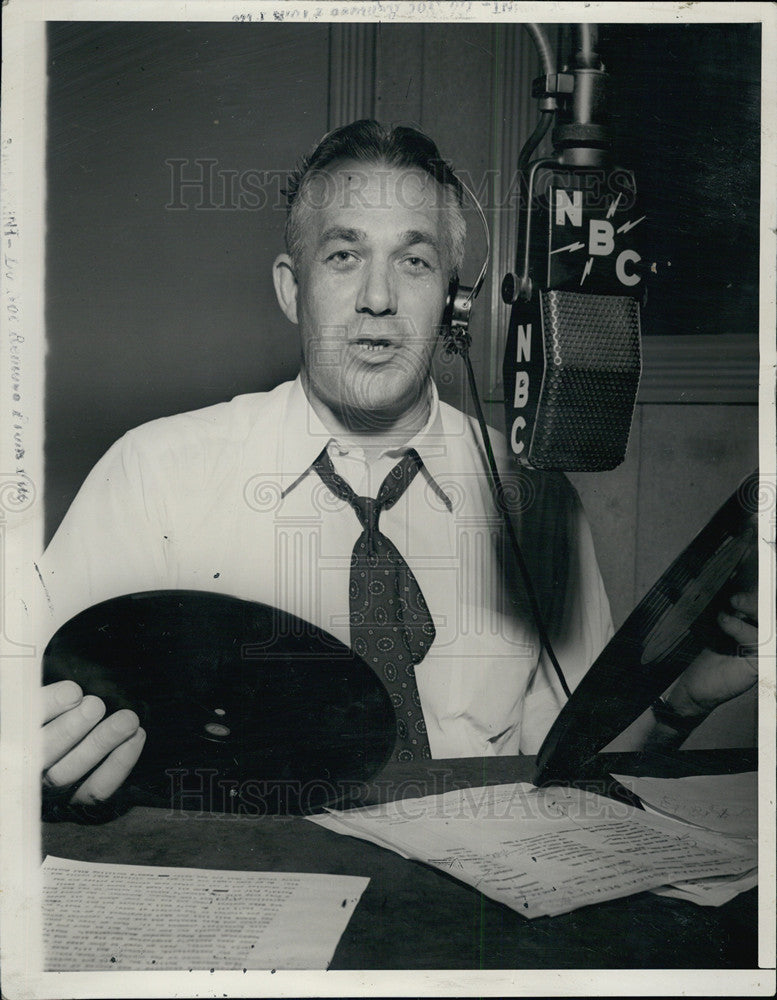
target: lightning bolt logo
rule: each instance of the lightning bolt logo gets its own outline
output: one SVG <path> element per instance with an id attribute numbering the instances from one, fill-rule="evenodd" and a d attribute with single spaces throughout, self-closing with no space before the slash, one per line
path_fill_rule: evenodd
<path id="1" fill-rule="evenodd" d="M 619 234 L 626 233 L 628 232 L 642 222 L 646 218 L 646 214 L 641 217 L 633 222 L 626 222 L 615 231 Z"/>
<path id="2" fill-rule="evenodd" d="M 582 242 L 576 242 L 556 249 L 551 251 L 551 255 L 565 251 L 569 251 L 571 252 L 582 248 L 586 245 Z"/>
<path id="3" fill-rule="evenodd" d="M 582 276 L 580 282 L 581 287 L 586 278 L 591 272 L 592 267 L 593 263 L 593 257 L 589 257 L 589 259 L 586 264 L 584 268 Z"/>
<path id="4" fill-rule="evenodd" d="M 610 219 L 614 214 L 617 208 L 619 202 L 621 198 L 621 193 L 619 193 L 610 206 L 606 214 L 606 219 Z"/>

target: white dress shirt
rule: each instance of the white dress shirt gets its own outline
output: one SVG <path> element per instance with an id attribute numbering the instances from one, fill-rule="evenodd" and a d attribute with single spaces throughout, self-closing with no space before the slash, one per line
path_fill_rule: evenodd
<path id="1" fill-rule="evenodd" d="M 382 480 L 408 446 L 417 449 L 424 466 L 398 502 L 380 515 L 380 530 L 392 540 L 413 570 L 434 619 L 437 639 L 415 673 L 434 758 L 535 752 L 564 701 L 560 687 L 539 645 L 486 477 L 479 434 L 470 418 L 434 397 L 427 426 L 402 448 L 366 458 L 362 448 L 332 436 L 312 410 L 299 379 L 265 393 L 244 396 L 200 410 L 157 420 L 130 431 L 111 448 L 90 473 L 38 566 L 51 615 L 50 632 L 84 607 L 125 593 L 172 588 L 212 591 L 276 606 L 319 626 L 349 644 L 349 556 L 362 527 L 350 505 L 332 496 L 310 465 L 326 446 L 337 470 L 358 495 L 376 496 Z M 612 633 L 610 616 L 587 523 L 566 478 L 515 471 L 507 484 L 527 558 L 550 622 L 555 651 L 573 688 Z M 503 437 L 493 432 L 499 464 L 509 468 Z"/>

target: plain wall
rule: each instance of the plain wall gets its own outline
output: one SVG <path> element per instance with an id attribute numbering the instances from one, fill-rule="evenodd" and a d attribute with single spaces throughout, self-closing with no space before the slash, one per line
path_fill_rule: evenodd
<path id="1" fill-rule="evenodd" d="M 48 340 L 46 414 L 46 492 L 49 535 L 61 518 L 85 475 L 108 446 L 129 428 L 156 417 L 209 405 L 242 393 L 267 390 L 298 372 L 298 346 L 294 328 L 280 316 L 272 286 L 271 265 L 283 246 L 285 177 L 300 157 L 327 130 L 329 45 L 328 25 L 271 25 L 271 31 L 236 31 L 232 24 L 71 24 L 50 27 L 46 316 Z M 196 161 L 214 160 L 212 195 L 191 187 L 172 191 L 176 169 L 188 180 L 205 174 Z M 234 197 L 224 185 L 229 171 L 236 172 Z M 185 167 L 170 166 L 170 160 L 185 160 Z M 240 176 L 246 190 L 240 203 Z"/>

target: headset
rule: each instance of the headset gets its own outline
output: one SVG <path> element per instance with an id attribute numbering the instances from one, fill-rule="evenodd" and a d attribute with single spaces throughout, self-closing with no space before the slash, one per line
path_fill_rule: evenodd
<path id="1" fill-rule="evenodd" d="M 478 213 L 486 239 L 486 253 L 476 281 L 472 287 L 459 284 L 458 277 L 451 278 L 441 324 L 441 334 L 444 339 L 446 352 L 464 354 L 470 343 L 468 328 L 473 302 L 481 290 L 490 263 L 491 253 L 490 231 L 483 208 L 474 193 L 465 182 L 457 178 Z"/>

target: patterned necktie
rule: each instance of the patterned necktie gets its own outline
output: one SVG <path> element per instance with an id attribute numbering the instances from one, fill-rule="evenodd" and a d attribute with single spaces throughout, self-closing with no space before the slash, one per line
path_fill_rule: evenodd
<path id="1" fill-rule="evenodd" d="M 406 490 L 423 464 L 420 457 L 412 448 L 387 475 L 375 499 L 358 496 L 336 471 L 326 448 L 312 465 L 329 490 L 353 508 L 363 528 L 352 550 L 349 592 L 351 647 L 378 675 L 391 697 L 397 720 L 396 760 L 431 757 L 415 674 L 415 666 L 420 663 L 435 639 L 436 631 L 418 582 L 398 549 L 378 528 L 380 512 L 393 506 Z"/>

